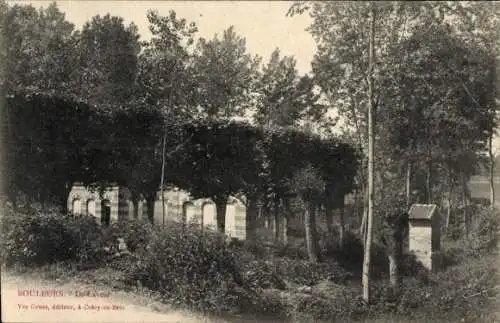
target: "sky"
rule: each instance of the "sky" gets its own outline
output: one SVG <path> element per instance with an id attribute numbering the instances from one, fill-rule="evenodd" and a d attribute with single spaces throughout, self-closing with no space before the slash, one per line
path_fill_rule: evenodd
<path id="1" fill-rule="evenodd" d="M 265 63 L 276 47 L 280 48 L 282 55 L 294 56 L 297 61 L 297 68 L 302 74 L 310 71 L 311 67 L 310 63 L 316 50 L 316 46 L 312 37 L 306 30 L 311 21 L 307 14 L 291 17 L 285 17 L 292 2 L 278 1 L 119 1 L 103 1 L 67 0 L 56 2 L 61 11 L 65 12 L 67 20 L 71 21 L 79 30 L 83 24 L 97 14 L 102 15 L 109 13 L 123 18 L 126 24 L 133 22 L 137 25 L 143 41 L 150 37 L 146 15 L 147 10 L 152 9 L 156 10 L 162 15 L 168 15 L 169 10 L 174 10 L 179 18 L 184 18 L 197 24 L 199 37 L 212 38 L 216 33 L 221 35 L 223 31 L 233 25 L 236 32 L 247 39 L 247 48 L 250 53 L 262 56 Z M 53 1 L 6 1 L 10 4 L 31 4 L 36 7 L 46 7 Z"/>
<path id="2" fill-rule="evenodd" d="M 309 15 L 305 14 L 292 17 L 285 17 L 292 1 L 123 1 L 117 1 L 60 0 L 56 2 L 61 11 L 66 14 L 66 18 L 74 24 L 76 29 L 80 29 L 84 23 L 97 14 L 102 15 L 109 13 L 123 18 L 126 24 L 133 22 L 137 25 L 143 40 L 147 40 L 150 36 L 146 14 L 149 9 L 157 10 L 162 15 L 168 15 L 169 10 L 174 10 L 179 18 L 185 18 L 190 22 L 195 22 L 198 27 L 198 37 L 211 38 L 217 33 L 221 35 L 223 31 L 233 25 L 236 32 L 247 39 L 247 48 L 250 53 L 262 56 L 265 63 L 276 47 L 280 48 L 282 55 L 294 56 L 297 62 L 297 68 L 301 74 L 310 72 L 312 59 L 316 50 L 316 45 L 311 35 L 306 30 L 311 22 Z M 46 7 L 53 1 L 6 1 L 10 4 L 31 4 L 36 7 Z M 500 137 L 496 136 L 494 143 L 496 153 L 500 153 Z"/>

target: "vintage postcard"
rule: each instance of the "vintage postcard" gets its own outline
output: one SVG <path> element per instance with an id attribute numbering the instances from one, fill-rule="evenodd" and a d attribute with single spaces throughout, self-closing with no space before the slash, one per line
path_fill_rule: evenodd
<path id="1" fill-rule="evenodd" d="M 499 322 L 497 241 L 500 227 L 499 53 L 500 45 L 500 2 L 479 1 L 174 1 L 0 0 L 0 204 L 1 322 L 294 322 Z"/>

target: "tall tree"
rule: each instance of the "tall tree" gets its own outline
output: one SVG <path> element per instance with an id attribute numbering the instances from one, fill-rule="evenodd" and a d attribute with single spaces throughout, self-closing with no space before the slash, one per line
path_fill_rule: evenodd
<path id="1" fill-rule="evenodd" d="M 161 174 L 157 177 L 149 177 L 153 172 L 148 172 L 148 190 L 141 192 L 148 197 L 149 204 L 153 205 L 156 194 L 156 189 L 160 186 L 162 205 L 163 219 L 165 219 L 165 202 L 163 190 L 165 185 L 165 176 L 168 154 L 167 149 L 176 149 L 171 146 L 179 143 L 167 142 L 168 134 L 179 128 L 179 122 L 185 122 L 190 119 L 196 119 L 197 113 L 195 102 L 191 100 L 193 96 L 193 91 L 196 87 L 190 72 L 190 63 L 192 47 L 197 29 L 194 23 L 188 23 L 186 19 L 178 18 L 175 11 L 170 11 L 168 16 L 161 16 L 155 11 L 149 11 L 147 15 L 152 35 L 151 39 L 144 44 L 144 50 L 139 59 L 139 68 L 137 80 L 137 94 L 136 98 L 139 104 L 161 113 L 164 118 L 164 126 L 161 145 Z M 153 154 L 152 160 L 159 160 L 154 148 L 153 149 L 148 151 Z M 175 136 L 169 138 L 177 138 L 182 141 L 185 139 Z"/>
<path id="2" fill-rule="evenodd" d="M 15 91 L 30 93 L 43 93 L 61 96 L 68 93 L 70 76 L 73 66 L 74 51 L 71 37 L 74 26 L 65 19 L 65 15 L 58 8 L 54 2 L 46 8 L 35 9 L 32 5 L 19 5 L 9 6 L 3 2 L 0 9 L 1 35 L 2 46 L 0 53 L 0 59 L 2 63 L 2 73 L 0 83 L 3 95 L 12 95 Z"/>
<path id="3" fill-rule="evenodd" d="M 247 53 L 246 40 L 235 32 L 234 27 L 225 30 L 221 38 L 216 35 L 210 40 L 200 38 L 197 44 L 192 68 L 197 85 L 195 96 L 197 100 L 197 104 L 206 117 L 213 119 L 225 119 L 244 116 L 255 103 L 254 85 L 256 80 L 258 67 L 260 63 L 260 58 Z"/>
<path id="4" fill-rule="evenodd" d="M 256 123 L 262 126 L 278 126 L 282 127 L 297 126 L 299 122 L 303 120 L 308 116 L 317 121 L 323 117 L 327 108 L 318 103 L 319 95 L 313 91 L 315 85 L 312 79 L 306 75 L 300 76 L 296 67 L 296 62 L 294 58 L 286 56 L 280 57 L 280 49 L 275 49 L 270 58 L 269 62 L 264 67 L 258 81 L 256 89 L 260 99 L 257 106 L 257 110 L 253 117 Z"/>
<path id="5" fill-rule="evenodd" d="M 125 27 L 123 18 L 108 14 L 104 16 L 96 15 L 83 26 L 82 30 L 74 34 L 78 54 L 72 80 L 76 96 L 92 105 L 114 107 L 127 104 L 132 95 L 137 72 L 137 56 L 140 50 L 139 36 L 137 27 L 132 23 Z"/>
<path id="6" fill-rule="evenodd" d="M 138 90 L 137 97 L 143 103 L 161 110 L 168 120 L 172 121 L 174 117 L 180 120 L 195 117 L 197 112 L 195 103 L 192 99 L 195 86 L 190 67 L 192 56 L 194 37 L 197 31 L 195 23 L 190 23 L 185 19 L 177 17 L 176 11 L 170 11 L 167 16 L 161 16 L 157 11 L 148 11 L 147 15 L 152 35 L 151 39 L 143 44 L 145 48 L 139 57 L 139 66 L 137 80 Z"/>
<path id="7" fill-rule="evenodd" d="M 364 254 L 363 269 L 363 298 L 367 303 L 370 302 L 370 272 L 371 248 L 373 229 L 374 193 L 374 126 L 374 111 L 375 107 L 373 91 L 373 75 L 375 56 L 374 45 L 375 33 L 375 21 L 376 21 L 374 4 L 372 2 L 372 7 L 370 11 L 370 27 L 369 31 L 370 35 L 369 42 L 369 59 L 368 64 L 369 68 L 368 77 L 368 157 L 368 202 L 367 225 L 367 231 Z"/>

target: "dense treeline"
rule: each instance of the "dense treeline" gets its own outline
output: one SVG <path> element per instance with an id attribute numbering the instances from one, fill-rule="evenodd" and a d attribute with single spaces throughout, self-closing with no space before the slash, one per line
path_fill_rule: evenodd
<path id="1" fill-rule="evenodd" d="M 479 171 L 491 175 L 491 203 L 495 200 L 493 176 L 496 167 L 492 142 L 497 128 L 499 4 L 482 2 L 299 2 L 291 7 L 290 14 L 308 12 L 312 20 L 308 30 L 318 45 L 310 74 L 302 75 L 297 71 L 295 59 L 275 50 L 267 62 L 247 51 L 245 39 L 231 27 L 210 39 L 198 38 L 196 25 L 170 12 L 165 17 L 154 11 L 146 13 L 152 37 L 142 42 L 136 26 L 110 14 L 94 17 L 77 30 L 54 4 L 40 10 L 28 5 L 9 5 L 0 0 L 0 73 L 2 157 L 1 172 L 2 192 L 14 206 L 36 202 L 66 206 L 67 193 L 76 180 L 99 190 L 112 181 L 130 188 L 134 204 L 145 198 L 151 213 L 160 184 L 177 186 L 191 192 L 194 197 L 209 197 L 215 202 L 219 232 L 225 232 L 225 209 L 228 196 L 238 196 L 247 206 L 248 234 L 256 234 L 258 213 L 273 223 L 275 245 L 293 248 L 292 237 L 304 243 L 309 262 L 304 267 L 309 271 L 311 261 L 320 263 L 332 253 L 336 262 L 348 257 L 351 265 L 361 267 L 360 256 L 373 241 L 367 238 L 367 152 L 369 137 L 374 143 L 374 199 L 375 245 L 384 247 L 382 255 L 390 267 L 391 297 L 405 301 L 397 294 L 404 263 L 402 248 L 409 204 L 434 203 L 446 215 L 443 227 L 446 238 L 459 239 L 451 244 L 465 251 L 462 260 L 489 250 L 496 237 L 498 213 L 489 209 L 473 210 L 467 184 L 471 175 Z M 157 237 L 147 242 L 168 253 L 158 260 L 156 252 L 146 255 L 151 267 L 137 269 L 145 280 L 177 255 L 190 251 L 195 262 L 206 250 L 188 250 L 199 242 L 197 238 L 183 245 L 182 239 L 194 238 L 179 228 L 180 239 Z M 22 229 L 29 221 L 44 223 L 46 230 L 52 230 L 52 218 L 30 216 L 6 219 Z M 12 232 L 12 254 L 24 249 L 25 239 Z M 326 216 L 327 240 L 317 234 L 319 214 Z M 342 119 L 341 136 L 334 136 L 332 112 Z M 224 240 L 218 241 L 210 251 L 217 263 Z M 299 213 L 301 234 L 288 233 Z M 436 293 L 430 301 L 446 307 L 447 298 Z M 368 106 L 373 112 L 373 133 L 368 132 Z M 345 195 L 353 191 L 354 203 L 347 209 Z M 414 297 L 414 286 L 398 294 Z M 464 285 L 460 278 L 445 291 Z M 268 267 L 255 261 L 256 273 Z M 90 219 L 74 219 L 76 227 Z M 356 302 L 354 297 L 338 309 Z M 335 228 L 334 214 L 338 216 L 338 232 Z M 330 306 L 318 302 L 320 311 Z M 206 272 L 203 262 L 199 272 Z M 340 299 L 336 294 L 329 301 Z"/>
<path id="2" fill-rule="evenodd" d="M 86 104 L 52 98 L 45 95 L 18 95 L 8 98 L 4 115 L 4 136 L 8 144 L 5 158 L 8 199 L 15 205 L 19 192 L 31 201 L 59 203 L 63 207 L 72 184 L 78 181 L 90 186 L 114 182 L 129 187 L 138 201 L 143 196 L 152 207 L 160 184 L 162 157 L 162 143 L 166 146 L 165 163 L 166 170 L 165 185 L 173 185 L 188 190 L 195 197 L 211 197 L 216 204 L 220 231 L 224 231 L 225 206 L 229 196 L 243 196 L 250 209 L 258 204 L 271 199 L 275 202 L 300 196 L 305 203 L 332 205 L 331 200 L 343 198 L 351 189 L 358 158 L 355 151 L 351 146 L 334 139 L 325 140 L 316 135 L 295 130 L 266 130 L 242 122 L 200 121 L 169 123 L 155 110 L 116 110 L 110 113 L 104 113 L 92 109 Z M 309 181 L 294 185 L 292 180 L 299 171 L 310 172 L 311 179 L 322 183 L 317 188 Z M 315 192 L 300 195 L 309 188 Z M 166 128 L 165 143 L 162 139 Z"/>

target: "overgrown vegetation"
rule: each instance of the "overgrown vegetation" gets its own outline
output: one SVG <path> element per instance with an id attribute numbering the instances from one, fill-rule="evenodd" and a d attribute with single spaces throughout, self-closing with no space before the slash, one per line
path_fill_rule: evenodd
<path id="1" fill-rule="evenodd" d="M 127 289 L 140 287 L 158 295 L 165 303 L 213 314 L 243 313 L 299 322 L 359 319 L 389 315 L 393 317 L 446 319 L 451 315 L 456 319 L 478 320 L 487 313 L 495 277 L 491 251 L 495 241 L 499 214 L 487 208 L 478 208 L 478 220 L 468 237 L 462 236 L 458 239 L 443 238 L 443 254 L 448 261 L 440 273 L 428 273 L 411 255 L 406 254 L 401 265 L 403 281 L 397 295 L 388 285 L 387 257 L 383 246 L 373 257 L 378 275 L 373 286 L 374 303 L 367 305 L 362 301 L 359 277 L 362 261 L 362 247 L 355 237 L 347 238 L 342 249 L 322 249 L 324 262 L 312 263 L 304 257 L 297 257 L 292 242 L 285 253 L 284 248 L 254 241 L 233 244 L 217 232 L 202 230 L 198 227 L 171 223 L 168 228 L 155 228 L 139 220 L 129 220 L 112 224 L 108 229 L 99 227 L 93 217 L 35 213 L 29 214 L 6 212 L 2 218 L 2 261 L 6 266 L 50 271 L 52 278 L 66 275 L 93 277 L 115 288 Z M 116 255 L 118 238 L 124 238 L 132 254 Z M 54 270 L 56 264 L 62 264 L 65 270 Z M 360 255 L 347 256 L 358 248 Z M 113 279 L 101 276 L 113 272 Z"/>
<path id="2" fill-rule="evenodd" d="M 0 102 L 5 103 L 1 113 L 2 158 L 1 162 L 2 194 L 13 208 L 2 217 L 1 259 L 4 265 L 43 268 L 62 265 L 50 275 L 57 276 L 62 267 L 72 274 L 113 269 L 121 279 L 112 282 L 123 287 L 142 286 L 170 303 L 212 313 L 251 311 L 299 321 L 359 318 L 381 314 L 412 316 L 428 311 L 432 316 L 472 320 L 476 310 L 485 306 L 493 274 L 488 258 L 496 244 L 499 213 L 494 209 L 473 206 L 468 184 L 471 175 L 488 168 L 491 177 L 490 205 L 495 202 L 493 137 L 498 126 L 498 4 L 463 2 L 302 2 L 292 4 L 289 14 L 309 12 L 312 20 L 309 30 L 318 46 L 310 75 L 299 75 L 294 57 L 282 57 L 278 48 L 262 67 L 260 58 L 247 52 L 245 40 L 231 27 L 211 39 L 197 38 L 197 26 L 171 12 L 164 16 L 152 10 L 146 14 L 152 38 L 142 43 L 136 25 L 125 26 L 123 18 L 109 15 L 94 17 L 77 31 L 55 4 L 39 10 L 29 5 L 12 5 L 0 0 L 0 20 L 6 45 L 0 52 Z M 218 234 L 185 225 L 168 225 L 166 229 L 154 227 L 146 221 L 123 221 L 102 229 L 93 218 L 57 214 L 44 207 L 56 203 L 65 214 L 69 190 L 75 181 L 102 189 L 111 182 L 129 188 L 133 204 L 145 198 L 151 221 L 159 185 L 176 186 L 190 192 L 194 198 L 211 198 L 216 205 Z M 427 273 L 411 254 L 403 253 L 408 206 L 414 203 L 434 203 L 444 216 L 442 247 L 445 269 L 438 274 Z M 240 196 L 247 206 L 248 242 L 228 242 L 224 236 L 226 207 L 229 196 Z M 374 140 L 372 159 L 375 178 L 367 181 L 366 145 Z M 329 112 L 335 112 L 345 122 L 340 136 L 334 136 Z M 362 263 L 367 263 L 363 277 L 365 303 L 359 298 Z M 376 232 L 368 234 L 368 214 L 374 214 Z M 346 194 L 354 193 L 354 207 L 346 206 Z M 257 230 L 262 217 L 273 230 Z M 125 240 L 130 252 L 123 253 L 117 241 Z M 366 194 L 368 181 L 377 188 L 375 194 Z M 374 279 L 372 298 L 368 294 L 369 276 Z M 374 198 L 374 212 L 364 212 Z M 249 114 L 248 123 L 233 120 Z M 42 212 L 30 208 L 40 202 Z"/>

